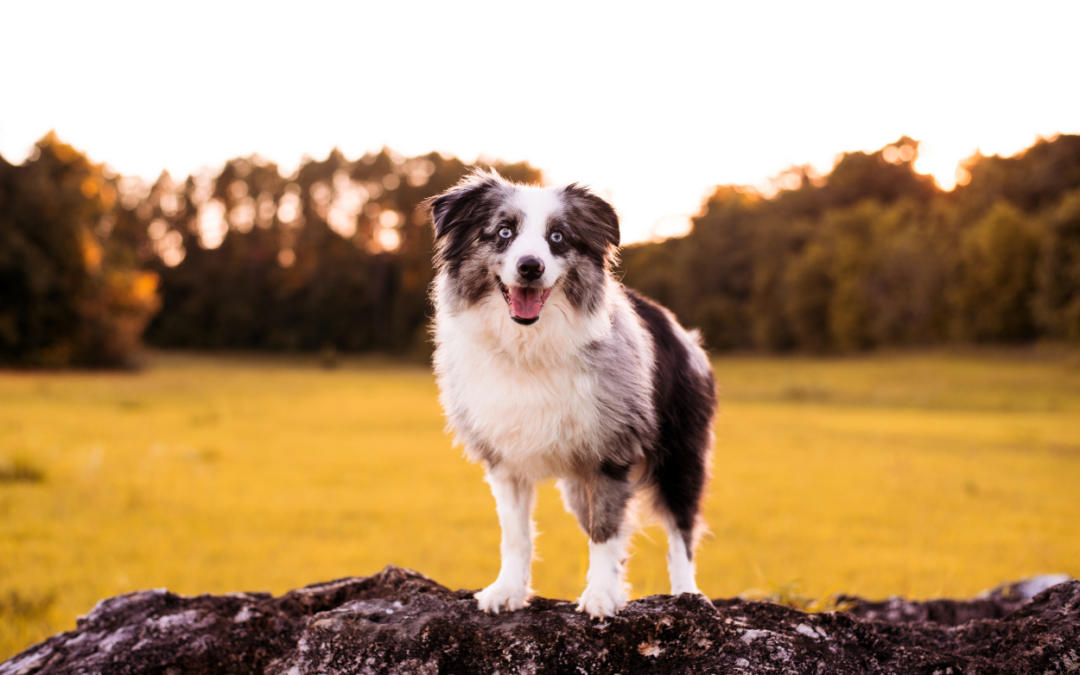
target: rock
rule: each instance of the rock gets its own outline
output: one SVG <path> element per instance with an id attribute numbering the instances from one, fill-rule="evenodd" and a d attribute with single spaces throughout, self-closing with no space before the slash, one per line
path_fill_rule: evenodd
<path id="1" fill-rule="evenodd" d="M 537 598 L 527 610 L 496 615 L 480 613 L 470 591 L 451 591 L 419 573 L 391 566 L 376 575 L 317 584 L 277 597 L 259 593 L 188 597 L 161 590 L 136 592 L 102 601 L 69 632 L 59 634 L 0 664 L 0 675 L 70 673 L 265 673 L 269 674 L 484 673 L 918 673 L 928 675 L 992 673 L 1080 673 L 1080 581 L 1048 578 L 1003 586 L 974 600 L 913 602 L 896 599 L 876 603 L 852 598 L 850 611 L 810 614 L 770 603 L 739 600 L 710 601 L 701 596 L 652 596 L 629 603 L 620 616 L 597 623 L 576 612 L 574 603 Z"/>

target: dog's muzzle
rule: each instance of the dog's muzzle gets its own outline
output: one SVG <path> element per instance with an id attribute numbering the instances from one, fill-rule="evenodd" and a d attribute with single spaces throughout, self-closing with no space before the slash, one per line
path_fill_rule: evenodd
<path id="1" fill-rule="evenodd" d="M 544 303 L 548 298 L 552 289 L 539 287 L 514 285 L 508 287 L 499 280 L 499 287 L 509 308 L 511 318 L 516 322 L 522 325 L 531 325 L 538 320 L 540 311 Z"/>

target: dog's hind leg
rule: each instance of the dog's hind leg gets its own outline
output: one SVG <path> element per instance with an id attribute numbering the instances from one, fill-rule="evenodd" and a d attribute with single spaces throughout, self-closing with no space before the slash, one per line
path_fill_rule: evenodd
<path id="1" fill-rule="evenodd" d="M 612 471 L 602 471 L 586 482 L 589 511 L 588 527 L 590 560 L 586 588 L 579 600 L 578 611 L 587 613 L 595 619 L 615 615 L 628 601 L 629 590 L 624 578 L 626 569 L 627 547 L 633 529 L 626 510 L 632 493 L 632 485 L 626 476 L 629 470 L 620 469 Z"/>
<path id="2" fill-rule="evenodd" d="M 516 610 L 528 606 L 532 591 L 530 587 L 534 529 L 532 511 L 535 504 L 536 489 L 534 483 L 512 476 L 506 475 L 495 467 L 488 467 L 486 479 L 495 498 L 501 529 L 501 567 L 499 575 L 495 582 L 475 595 L 481 610 L 492 613 Z"/>
<path id="3" fill-rule="evenodd" d="M 696 544 L 705 526 L 700 514 L 701 504 L 708 475 L 707 459 L 704 454 L 684 456 L 684 462 L 677 471 L 668 472 L 659 467 L 654 478 L 654 508 L 662 521 L 667 532 L 669 548 L 667 557 L 672 596 L 684 593 L 699 593 L 696 582 L 693 557 Z"/>
<path id="4" fill-rule="evenodd" d="M 692 531 L 687 531 L 677 526 L 672 518 L 664 517 L 664 523 L 668 538 L 669 546 L 667 557 L 669 576 L 671 584 L 671 595 L 677 595 L 683 593 L 700 593 L 696 583 L 696 573 L 693 558 L 693 544 L 695 537 Z"/>
<path id="5" fill-rule="evenodd" d="M 570 513 L 575 516 L 582 531 L 588 536 L 590 531 L 589 500 L 588 488 L 584 481 L 572 478 L 562 478 L 557 481 L 557 487 L 561 494 L 565 508 Z"/>

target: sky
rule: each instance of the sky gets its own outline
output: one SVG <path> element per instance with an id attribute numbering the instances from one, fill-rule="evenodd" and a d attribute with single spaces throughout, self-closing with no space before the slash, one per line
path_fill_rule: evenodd
<path id="1" fill-rule="evenodd" d="M 323 159 L 335 145 L 351 159 L 386 146 L 407 156 L 438 150 L 470 161 L 479 157 L 529 162 L 543 171 L 548 184 L 584 182 L 614 203 L 622 218 L 624 242 L 681 233 L 715 184 L 766 186 L 788 166 L 808 164 L 826 173 L 840 152 L 876 150 L 906 135 L 923 142 L 915 167 L 951 189 L 958 162 L 974 153 L 1013 155 L 1042 137 L 1080 132 L 1080 53 L 1075 32 L 1080 23 L 1080 1 L 1064 2 L 663 2 L 319 2 L 66 2 L 0 0 L 0 155 L 18 163 L 48 130 L 119 173 L 153 179 L 166 169 L 176 178 L 254 152 L 292 171 L 305 155 Z"/>

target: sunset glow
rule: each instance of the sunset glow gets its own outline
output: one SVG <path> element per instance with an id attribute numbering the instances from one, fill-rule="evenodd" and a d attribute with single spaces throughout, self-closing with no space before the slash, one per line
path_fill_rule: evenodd
<path id="1" fill-rule="evenodd" d="M 808 164 L 826 173 L 840 152 L 879 150 L 905 135 L 922 142 L 915 166 L 949 190 L 956 184 L 959 162 L 973 154 L 1015 154 L 1042 136 L 1080 132 L 1080 88 L 1066 85 L 1080 78 L 1080 61 L 1072 32 L 1080 22 L 1080 4 L 1071 2 L 987 3 L 822 4 L 676 3 L 654 14 L 613 3 L 522 5 L 511 10 L 501 3 L 307 3 L 302 9 L 257 3 L 186 3 L 182 6 L 121 2 L 78 4 L 44 2 L 9 5 L 0 24 L 0 154 L 17 163 L 48 130 L 121 173 L 154 180 L 163 168 L 178 178 L 236 156 L 261 155 L 291 170 L 306 156 L 323 157 L 337 146 L 351 159 L 386 146 L 410 157 L 435 150 L 460 156 L 530 161 L 553 183 L 580 181 L 610 197 L 622 215 L 626 242 L 680 233 L 714 184 L 765 185 L 788 167 Z M 362 194 L 328 208 L 336 230 L 347 232 Z M 204 225 L 215 233 L 229 217 L 249 226 L 259 207 L 254 194 L 247 212 L 217 215 Z M 411 167 L 407 180 L 423 180 L 426 166 Z"/>

